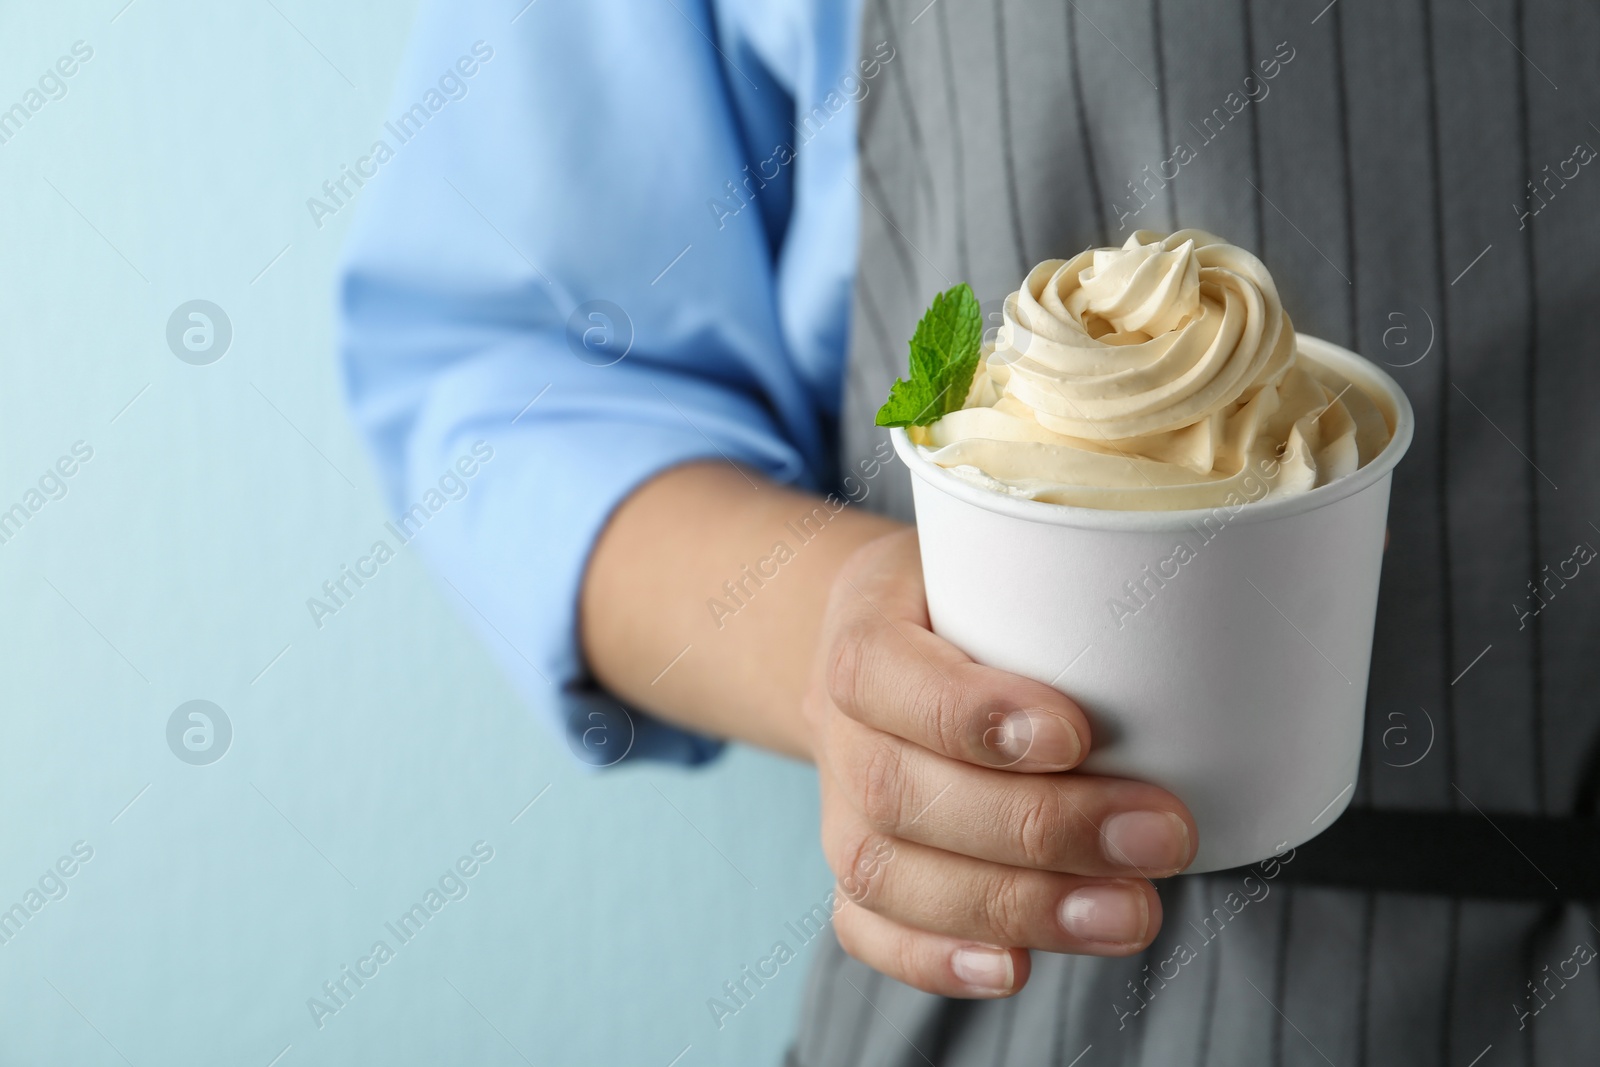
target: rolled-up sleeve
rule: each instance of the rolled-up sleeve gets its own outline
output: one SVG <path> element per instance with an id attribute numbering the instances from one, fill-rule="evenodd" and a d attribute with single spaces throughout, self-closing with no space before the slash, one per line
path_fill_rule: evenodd
<path id="1" fill-rule="evenodd" d="M 650 476 L 687 460 L 728 459 L 785 482 L 814 486 L 825 464 L 825 417 L 786 349 L 774 289 L 790 196 L 786 171 L 747 203 L 727 183 L 746 183 L 751 145 L 787 128 L 793 101 L 751 47 L 701 3 L 610 0 L 507 6 L 425 0 L 386 122 L 345 202 L 357 208 L 341 272 L 341 362 L 348 402 L 370 446 L 388 504 L 405 533 L 529 702 L 561 723 L 580 759 L 606 765 L 626 754 L 699 762 L 720 745 L 622 707 L 589 679 L 575 635 L 578 594 L 590 549 L 615 506 Z"/>

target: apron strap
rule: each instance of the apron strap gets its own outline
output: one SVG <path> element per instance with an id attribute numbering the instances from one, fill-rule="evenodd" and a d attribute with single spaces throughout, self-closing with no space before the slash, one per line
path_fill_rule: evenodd
<path id="1" fill-rule="evenodd" d="M 1325 832 L 1295 849 L 1290 860 L 1280 862 L 1277 880 L 1296 884 L 1498 900 L 1600 902 L 1600 820 L 1499 813 L 1350 809 Z M 1242 876 L 1253 867 L 1236 868 Z"/>

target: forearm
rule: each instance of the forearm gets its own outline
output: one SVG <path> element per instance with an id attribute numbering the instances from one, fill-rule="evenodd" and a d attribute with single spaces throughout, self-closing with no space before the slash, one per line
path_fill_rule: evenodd
<path id="1" fill-rule="evenodd" d="M 720 462 L 672 468 L 641 487 L 620 506 L 596 545 L 587 570 L 581 601 L 580 636 L 590 667 L 602 684 L 630 703 L 687 728 L 745 741 L 794 756 L 810 758 L 799 709 L 832 579 L 856 548 L 901 526 L 851 505 L 836 511 L 818 497 L 788 489 Z"/>

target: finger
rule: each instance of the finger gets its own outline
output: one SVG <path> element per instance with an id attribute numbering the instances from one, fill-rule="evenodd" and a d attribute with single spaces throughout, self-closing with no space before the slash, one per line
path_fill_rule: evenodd
<path id="1" fill-rule="evenodd" d="M 897 544 L 878 565 L 844 581 L 831 608 L 835 622 L 828 635 L 827 690 L 835 705 L 849 717 L 944 755 L 977 765 L 1031 772 L 1062 771 L 1078 764 L 1087 750 L 1090 729 L 1084 713 L 1074 702 L 1047 684 L 977 664 L 928 629 L 914 539 L 894 538 Z"/>
<path id="2" fill-rule="evenodd" d="M 955 998 L 994 998 L 1008 996 L 1023 988 L 1032 967 L 1026 950 L 974 943 L 909 928 L 847 902 L 835 917 L 834 929 L 841 946 L 848 954 L 877 971 L 924 992 Z"/>
<path id="3" fill-rule="evenodd" d="M 880 835 L 847 815 L 824 825 L 824 849 L 841 889 L 853 903 L 907 926 L 963 940 L 1056 952 L 1122 957 L 1143 950 L 1158 932 L 1163 914 L 1159 897 L 1151 883 L 1139 878 L 1098 879 L 1004 866 Z"/>
<path id="4" fill-rule="evenodd" d="M 1006 865 L 1084 875 L 1162 877 L 1177 873 L 1192 861 L 1198 838 L 1192 817 L 1177 797 L 1149 783 L 1083 774 L 1022 775 L 972 766 L 928 751 L 892 735 L 870 729 L 841 716 L 833 716 L 825 740 L 829 765 L 841 792 L 870 828 L 884 835 Z"/>

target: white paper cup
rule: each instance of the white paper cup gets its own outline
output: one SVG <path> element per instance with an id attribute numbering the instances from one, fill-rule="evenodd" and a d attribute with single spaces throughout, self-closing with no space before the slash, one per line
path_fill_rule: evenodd
<path id="1" fill-rule="evenodd" d="M 1362 468 L 1329 485 L 1302 494 L 1238 507 L 1158 512 L 1085 509 L 1010 497 L 970 484 L 924 458 L 901 428 L 892 432 L 897 452 L 910 470 L 932 628 L 978 662 L 1051 684 L 1077 701 L 1090 717 L 1093 735 L 1085 772 L 1145 780 L 1172 791 L 1190 807 L 1201 838 L 1191 874 L 1257 862 L 1312 838 L 1336 820 L 1352 798 L 1358 768 L 1391 474 L 1413 438 L 1413 411 L 1400 387 L 1375 365 L 1344 349 L 1302 334 L 1299 350 L 1348 379 L 1373 399 L 1393 431 L 1388 445 Z M 1171 563 L 1181 543 L 1193 554 L 1187 562 Z M 1141 583 L 1142 595 L 1130 596 L 1126 582 Z"/>

